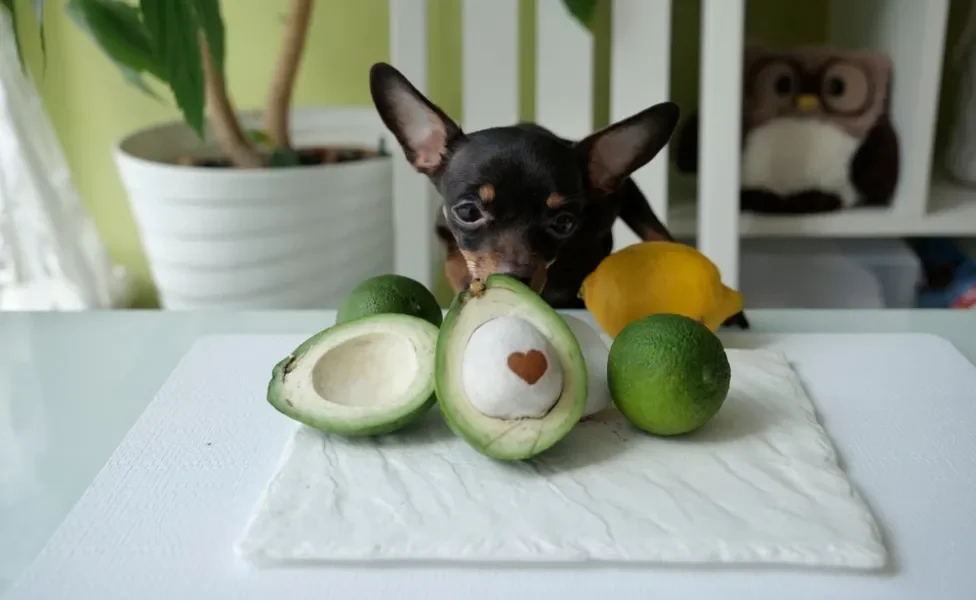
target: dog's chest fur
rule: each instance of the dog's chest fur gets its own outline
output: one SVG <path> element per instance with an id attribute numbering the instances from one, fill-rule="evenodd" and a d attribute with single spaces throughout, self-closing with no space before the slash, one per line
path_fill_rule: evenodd
<path id="1" fill-rule="evenodd" d="M 579 296 L 579 291 L 584 280 L 612 250 L 613 244 L 612 232 L 608 230 L 602 232 L 594 231 L 594 235 L 571 240 L 548 270 L 547 284 L 541 293 L 543 297 L 552 307 L 565 309 L 574 308 L 583 308 L 583 303 Z"/>

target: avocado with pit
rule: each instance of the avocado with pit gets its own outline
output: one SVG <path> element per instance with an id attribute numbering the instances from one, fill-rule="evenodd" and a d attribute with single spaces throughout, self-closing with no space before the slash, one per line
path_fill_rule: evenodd
<path id="1" fill-rule="evenodd" d="M 586 406 L 588 381 L 586 364 L 579 343 L 567 323 L 534 291 L 509 275 L 493 274 L 483 282 L 477 280 L 455 298 L 445 317 L 437 340 L 435 388 L 439 406 L 445 420 L 452 430 L 478 452 L 498 460 L 521 460 L 530 458 L 552 447 L 566 436 L 580 419 Z"/>
<path id="2" fill-rule="evenodd" d="M 335 325 L 312 336 L 274 366 L 267 392 L 267 401 L 279 412 L 312 428 L 348 436 L 375 436 L 394 432 L 421 418 L 434 404 L 434 370 L 438 328 L 423 318 L 401 314 L 375 314 Z"/>

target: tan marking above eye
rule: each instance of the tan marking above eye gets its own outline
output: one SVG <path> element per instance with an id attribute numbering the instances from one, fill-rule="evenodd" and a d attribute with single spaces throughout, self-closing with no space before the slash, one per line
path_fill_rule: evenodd
<path id="1" fill-rule="evenodd" d="M 554 209 L 561 207 L 565 202 L 566 200 L 564 196 L 558 193 L 553 193 L 549 195 L 546 201 L 546 204 L 549 208 Z"/>
<path id="2" fill-rule="evenodd" d="M 533 385 L 544 375 L 548 368 L 548 362 L 544 354 L 538 350 L 532 349 L 525 353 L 519 352 L 514 352 L 510 354 L 507 361 L 509 369 L 517 375 L 529 385 Z"/>
<path id="3" fill-rule="evenodd" d="M 479 196 L 483 202 L 491 202 L 495 197 L 495 187 L 491 184 L 484 184 L 479 188 L 478 193 Z"/>

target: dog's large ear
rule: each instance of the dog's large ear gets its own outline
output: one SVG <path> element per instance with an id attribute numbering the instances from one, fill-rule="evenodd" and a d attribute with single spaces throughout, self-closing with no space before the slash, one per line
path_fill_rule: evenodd
<path id="1" fill-rule="evenodd" d="M 431 102 L 394 67 L 385 63 L 377 63 L 370 69 L 370 93 L 379 115 L 388 129 L 394 134 L 411 164 L 420 172 L 432 175 L 442 168 L 451 145 L 462 136 L 461 128 L 438 107 Z"/>
<path id="2" fill-rule="evenodd" d="M 590 135 L 577 144 L 578 151 L 582 153 L 583 164 L 591 187 L 599 193 L 610 193 L 635 171 L 653 159 L 668 143 L 679 120 L 679 110 L 676 104 L 664 101 Z"/>

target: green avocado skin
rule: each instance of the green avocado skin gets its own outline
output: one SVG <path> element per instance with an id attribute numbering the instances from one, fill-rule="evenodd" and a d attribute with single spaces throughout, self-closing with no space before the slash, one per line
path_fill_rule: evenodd
<path id="1" fill-rule="evenodd" d="M 439 327 L 442 323 L 443 315 L 441 307 L 432 293 L 420 283 L 408 277 L 394 274 L 386 274 L 370 278 L 357 285 L 344 299 L 337 312 L 336 323 L 344 323 L 375 314 L 393 313 L 404 314 L 419 317 Z"/>
<path id="2" fill-rule="evenodd" d="M 649 433 L 662 436 L 682 435 L 699 429 L 712 419 L 722 406 L 729 391 L 731 379 L 731 367 L 720 339 L 704 325 L 690 318 L 673 314 L 657 314 L 632 322 L 613 340 L 608 358 L 607 375 L 609 388 L 614 404 L 631 423 Z"/>

